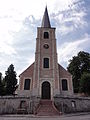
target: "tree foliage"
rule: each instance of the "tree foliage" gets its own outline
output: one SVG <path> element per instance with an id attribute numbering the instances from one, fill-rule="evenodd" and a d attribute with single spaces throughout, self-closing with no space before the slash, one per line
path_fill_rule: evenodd
<path id="1" fill-rule="evenodd" d="M 83 73 L 81 77 L 80 84 L 80 91 L 82 94 L 82 92 L 86 94 L 90 95 L 90 73 Z"/>
<path id="2" fill-rule="evenodd" d="M 4 82 L 2 78 L 2 73 L 0 73 L 0 93 L 1 97 L 3 95 L 5 95 L 5 91 Z"/>
<path id="3" fill-rule="evenodd" d="M 82 51 L 80 51 L 76 57 L 75 55 L 72 59 L 71 61 L 70 59 L 70 63 L 67 68 L 68 70 L 72 75 L 74 90 L 74 92 L 79 92 L 79 90 L 80 80 L 83 73 L 90 73 L 90 54 L 86 52 Z"/>
<path id="4" fill-rule="evenodd" d="M 0 95 L 2 95 L 2 88 L 3 90 L 2 81 L 2 73 L 0 73 Z"/>
<path id="5" fill-rule="evenodd" d="M 6 72 L 5 73 L 5 79 L 6 93 L 8 95 L 13 95 L 17 87 L 16 71 L 15 73 L 14 69 L 14 65 L 12 63 L 8 68 Z"/>

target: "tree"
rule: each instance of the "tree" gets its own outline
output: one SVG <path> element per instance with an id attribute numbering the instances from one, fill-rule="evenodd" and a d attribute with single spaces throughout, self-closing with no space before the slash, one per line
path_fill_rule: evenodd
<path id="1" fill-rule="evenodd" d="M 7 95 L 13 95 L 17 87 L 16 71 L 15 73 L 14 69 L 14 65 L 12 63 L 8 68 L 6 72 L 5 73 L 5 77 L 6 91 Z"/>
<path id="2" fill-rule="evenodd" d="M 81 76 L 84 72 L 89 73 L 90 71 L 90 54 L 86 52 L 82 51 L 80 51 L 76 57 L 75 55 L 72 59 L 71 61 L 70 59 L 70 63 L 67 68 L 68 70 L 72 75 L 74 90 L 74 92 L 79 92 L 79 88 Z"/>
<path id="3" fill-rule="evenodd" d="M 83 73 L 81 77 L 80 84 L 80 92 L 83 93 L 90 95 L 90 73 Z"/>
<path id="4" fill-rule="evenodd" d="M 2 73 L 0 71 L 0 86 L 2 82 Z"/>
<path id="5" fill-rule="evenodd" d="M 5 94 L 4 82 L 2 78 L 2 73 L 0 71 L 0 93 L 1 97 L 2 95 L 6 95 Z"/>
<path id="6" fill-rule="evenodd" d="M 0 71 L 0 95 L 2 95 L 3 86 L 2 85 L 2 73 Z"/>

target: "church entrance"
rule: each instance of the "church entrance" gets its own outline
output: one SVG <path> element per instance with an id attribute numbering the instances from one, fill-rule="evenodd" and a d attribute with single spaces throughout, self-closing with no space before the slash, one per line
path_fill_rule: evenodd
<path id="1" fill-rule="evenodd" d="M 42 83 L 42 99 L 50 99 L 51 97 L 51 90 L 50 83 L 46 81 Z"/>

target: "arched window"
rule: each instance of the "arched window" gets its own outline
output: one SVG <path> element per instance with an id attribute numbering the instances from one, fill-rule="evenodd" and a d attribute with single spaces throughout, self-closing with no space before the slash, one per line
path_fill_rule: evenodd
<path id="1" fill-rule="evenodd" d="M 44 32 L 44 39 L 48 39 L 49 37 L 49 33 L 48 32 Z"/>
<path id="2" fill-rule="evenodd" d="M 44 58 L 43 63 L 43 68 L 49 68 L 49 58 Z"/>
<path id="3" fill-rule="evenodd" d="M 62 90 L 67 91 L 68 90 L 68 86 L 67 81 L 66 79 L 62 79 Z"/>
<path id="4" fill-rule="evenodd" d="M 24 90 L 30 90 L 30 84 L 31 80 L 29 79 L 25 79 L 24 88 Z"/>

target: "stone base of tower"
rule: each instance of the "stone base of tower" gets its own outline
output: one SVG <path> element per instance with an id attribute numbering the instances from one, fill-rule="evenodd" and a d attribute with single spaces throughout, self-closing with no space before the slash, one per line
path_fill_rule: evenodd
<path id="1" fill-rule="evenodd" d="M 54 89 L 53 97 L 57 95 L 60 95 L 60 90 L 56 89 Z"/>
<path id="2" fill-rule="evenodd" d="M 39 92 L 40 91 L 36 88 L 35 87 L 32 91 L 32 96 L 36 96 L 40 97 Z"/>

